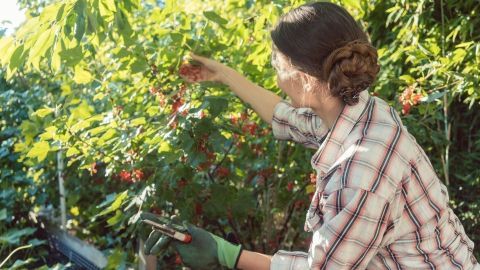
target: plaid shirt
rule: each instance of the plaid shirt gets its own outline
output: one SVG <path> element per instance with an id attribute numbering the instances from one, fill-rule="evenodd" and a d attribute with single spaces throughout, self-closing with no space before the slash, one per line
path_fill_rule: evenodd
<path id="1" fill-rule="evenodd" d="M 310 108 L 295 108 L 283 99 L 275 106 L 272 124 L 273 136 L 280 140 L 291 140 L 317 150 L 310 163 L 317 172 L 316 189 L 306 216 L 304 229 L 313 233 L 308 253 L 298 251 L 292 252 L 280 250 L 273 256 L 270 269 L 462 269 L 480 269 L 473 253 L 474 244 L 467 236 L 459 220 L 448 205 L 449 198 L 446 186 L 440 181 L 424 151 L 405 127 L 396 111 L 380 98 L 370 96 L 369 91 L 362 91 L 358 105 L 350 106 L 346 105 L 330 131 Z"/>

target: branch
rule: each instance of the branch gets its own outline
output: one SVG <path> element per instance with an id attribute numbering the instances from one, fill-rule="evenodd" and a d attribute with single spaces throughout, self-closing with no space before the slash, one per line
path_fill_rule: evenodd
<path id="1" fill-rule="evenodd" d="M 0 268 L 9 260 L 12 255 L 13 257 L 13 254 L 20 250 L 25 249 L 32 247 L 32 244 L 28 244 L 28 245 L 21 246 L 12 251 L 4 260 L 0 265 Z"/>

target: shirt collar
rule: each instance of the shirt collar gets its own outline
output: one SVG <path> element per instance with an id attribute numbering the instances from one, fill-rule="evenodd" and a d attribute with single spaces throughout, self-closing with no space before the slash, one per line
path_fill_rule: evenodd
<path id="1" fill-rule="evenodd" d="M 313 167 L 320 170 L 324 174 L 330 169 L 337 159 L 339 154 L 344 151 L 343 145 L 346 139 L 353 129 L 354 127 L 360 120 L 370 106 L 366 106 L 372 103 L 372 99 L 367 89 L 359 93 L 359 102 L 354 105 L 345 105 L 342 111 L 320 147 L 312 158 L 311 163 Z"/>

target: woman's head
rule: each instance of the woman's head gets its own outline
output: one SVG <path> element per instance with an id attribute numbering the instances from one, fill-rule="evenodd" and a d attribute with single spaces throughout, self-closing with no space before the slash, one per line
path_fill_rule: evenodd
<path id="1" fill-rule="evenodd" d="M 369 42 L 368 37 L 354 19 L 344 8 L 329 2 L 315 2 L 298 7 L 284 14 L 271 32 L 272 43 L 272 64 L 277 70 L 277 78 L 279 85 L 296 103 L 300 103 L 298 93 L 303 91 L 298 91 L 298 87 L 317 90 L 323 88 L 328 96 L 339 97 L 349 105 L 355 105 L 358 101 L 358 94 L 367 88 L 375 81 L 379 68 L 377 61 L 377 51 Z M 318 98 L 318 94 L 314 91 L 304 91 L 305 98 Z"/>

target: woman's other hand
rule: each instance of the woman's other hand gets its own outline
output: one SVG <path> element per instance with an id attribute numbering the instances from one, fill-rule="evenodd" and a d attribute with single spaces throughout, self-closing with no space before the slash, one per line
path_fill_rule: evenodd
<path id="1" fill-rule="evenodd" d="M 193 60 L 199 64 L 183 63 L 180 67 L 179 74 L 183 79 L 189 83 L 201 82 L 206 81 L 210 81 L 224 83 L 225 73 L 227 66 L 212 59 L 190 53 L 189 58 Z"/>

